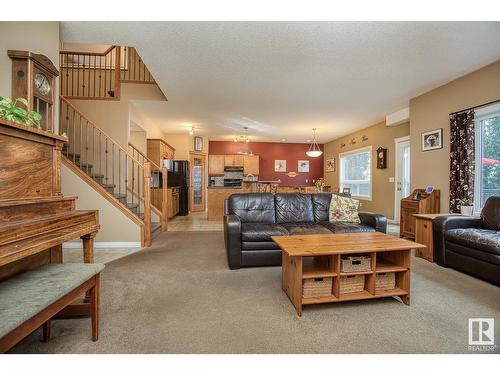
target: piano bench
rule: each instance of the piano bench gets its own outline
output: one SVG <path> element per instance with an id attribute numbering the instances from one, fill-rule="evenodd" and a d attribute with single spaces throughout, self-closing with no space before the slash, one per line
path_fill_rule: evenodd
<path id="1" fill-rule="evenodd" d="M 104 264 L 92 264 L 69 263 L 65 264 L 48 264 L 13 277 L 4 281 L 0 282 L 0 353 L 4 353 L 24 338 L 43 325 L 43 331 L 44 341 L 48 341 L 50 334 L 50 319 L 85 293 L 89 292 L 90 300 L 92 335 L 92 340 L 97 342 L 98 336 L 99 304 L 99 279 L 100 273 L 104 268 Z"/>

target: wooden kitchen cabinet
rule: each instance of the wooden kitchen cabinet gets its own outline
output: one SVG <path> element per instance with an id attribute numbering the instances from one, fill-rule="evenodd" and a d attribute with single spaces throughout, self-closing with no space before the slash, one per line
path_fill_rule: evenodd
<path id="1" fill-rule="evenodd" d="M 232 167 L 243 167 L 244 164 L 244 160 L 243 155 L 224 155 L 224 166 L 227 167 L 227 166 Z"/>
<path id="2" fill-rule="evenodd" d="M 167 199 L 167 207 L 168 217 L 169 219 L 175 216 L 179 213 L 179 188 L 168 188 Z"/>
<path id="3" fill-rule="evenodd" d="M 243 171 L 244 175 L 248 175 L 250 174 L 256 176 L 260 175 L 259 174 L 260 163 L 260 159 L 258 155 L 245 155 L 243 158 Z"/>
<path id="4" fill-rule="evenodd" d="M 161 166 L 161 161 L 164 159 L 175 159 L 175 149 L 167 143 L 162 139 L 147 139 L 147 155 L 149 159 L 150 159 L 159 166 Z"/>
<path id="5" fill-rule="evenodd" d="M 224 175 L 225 157 L 225 155 L 209 155 L 208 160 L 209 165 L 208 166 L 208 172 L 209 176 L 219 176 Z"/>

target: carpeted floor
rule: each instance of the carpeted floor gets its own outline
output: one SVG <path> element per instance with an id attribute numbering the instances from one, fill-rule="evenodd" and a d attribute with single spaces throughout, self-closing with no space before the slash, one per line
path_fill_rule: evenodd
<path id="1" fill-rule="evenodd" d="M 281 289 L 281 267 L 243 269 L 234 271 L 227 269 L 222 232 L 166 232 L 156 239 L 153 247 L 109 263 L 102 274 L 101 323 L 100 340 L 95 343 L 90 340 L 90 319 L 56 320 L 53 324 L 53 339 L 48 343 L 39 343 L 40 331 L 36 332 L 12 349 L 12 353 L 452 353 L 467 352 L 468 318 L 496 318 L 495 336 L 500 340 L 500 288 L 453 270 L 442 268 L 419 258 L 413 259 L 412 290 L 412 306 L 406 306 L 394 298 L 313 306 L 305 306 L 302 318 L 297 316 L 293 307 Z"/>

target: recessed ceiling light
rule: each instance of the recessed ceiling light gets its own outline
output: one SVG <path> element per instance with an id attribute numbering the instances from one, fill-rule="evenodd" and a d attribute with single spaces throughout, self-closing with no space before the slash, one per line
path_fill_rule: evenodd
<path id="1" fill-rule="evenodd" d="M 312 141 L 309 139 L 305 142 L 310 143 Z"/>
<path id="2" fill-rule="evenodd" d="M 286 141 L 286 138 L 284 138 L 282 139 L 280 140 L 284 142 Z"/>

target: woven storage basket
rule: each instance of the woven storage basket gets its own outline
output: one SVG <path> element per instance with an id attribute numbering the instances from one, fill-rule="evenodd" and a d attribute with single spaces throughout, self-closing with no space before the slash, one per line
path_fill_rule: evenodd
<path id="1" fill-rule="evenodd" d="M 393 273 L 380 273 L 376 275 L 375 286 L 376 290 L 387 290 L 394 289 L 395 287 L 395 273 L 391 272 Z"/>
<path id="2" fill-rule="evenodd" d="M 341 276 L 340 279 L 340 294 L 350 293 L 363 291 L 364 290 L 365 280 L 365 275 L 354 275 L 352 276 Z"/>
<path id="3" fill-rule="evenodd" d="M 371 261 L 370 257 L 362 256 L 349 256 L 351 257 L 341 258 L 341 272 L 360 272 L 371 271 Z"/>
<path id="4" fill-rule="evenodd" d="M 306 298 L 315 297 L 328 296 L 332 295 L 332 277 L 327 277 L 323 278 L 319 278 L 307 279 L 303 280 L 303 297 Z"/>

